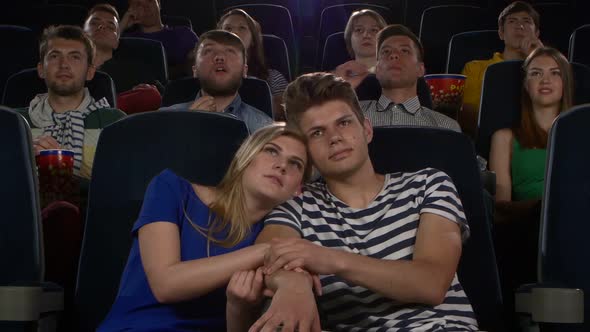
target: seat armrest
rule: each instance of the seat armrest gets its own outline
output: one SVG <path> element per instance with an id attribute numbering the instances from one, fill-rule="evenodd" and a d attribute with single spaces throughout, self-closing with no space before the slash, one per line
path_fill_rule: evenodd
<path id="1" fill-rule="evenodd" d="M 64 310 L 64 292 L 62 287 L 56 284 L 50 282 L 46 282 L 42 284 L 43 288 L 43 292 L 41 298 L 41 303 L 40 312 L 43 314 L 48 313 L 59 312 Z"/>
<path id="2" fill-rule="evenodd" d="M 484 171 L 480 171 L 480 177 L 483 187 L 493 196 L 495 196 L 496 192 L 496 173 L 488 170 L 482 170 Z"/>
<path id="3" fill-rule="evenodd" d="M 22 322 L 39 320 L 40 315 L 40 302 L 43 291 L 41 286 L 0 286 L 0 321 L 18 321 Z"/>
<path id="4" fill-rule="evenodd" d="M 516 291 L 515 298 L 515 311 L 521 313 L 526 313 L 531 315 L 534 322 L 554 323 L 584 323 L 584 295 L 583 290 L 579 289 L 565 288 L 537 285 L 526 285 L 521 287 Z"/>

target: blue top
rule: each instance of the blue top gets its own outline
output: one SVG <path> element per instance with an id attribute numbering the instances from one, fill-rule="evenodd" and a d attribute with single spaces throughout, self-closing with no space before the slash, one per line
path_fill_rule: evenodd
<path id="1" fill-rule="evenodd" d="M 248 130 L 251 134 L 257 130 L 272 123 L 273 121 L 267 114 L 252 106 L 242 101 L 241 97 L 238 93 L 233 101 L 228 106 L 223 113 L 232 115 L 245 122 Z M 195 102 L 190 100 L 189 102 L 176 104 L 166 107 L 160 108 L 160 110 L 165 111 L 169 110 L 174 111 L 187 111 L 190 106 Z M 201 91 L 200 90 L 195 99 L 196 100 L 202 96 Z"/>
<path id="2" fill-rule="evenodd" d="M 192 260 L 207 257 L 207 239 L 195 230 L 185 216 L 189 216 L 192 222 L 202 227 L 207 227 L 210 211 L 195 193 L 190 183 L 169 170 L 165 170 L 152 180 L 147 189 L 140 215 L 132 228 L 133 241 L 129 257 L 121 281 L 117 297 L 109 313 L 96 331 L 225 331 L 225 286 L 195 300 L 169 304 L 161 304 L 155 298 L 149 286 L 141 260 L 137 235 L 139 228 L 149 223 L 157 221 L 165 221 L 177 224 L 179 231 L 181 251 L 181 261 Z M 262 227 L 262 223 L 256 223 L 252 228 L 251 234 L 235 247 L 227 249 L 210 242 L 210 256 L 216 256 L 235 251 L 253 244 Z M 226 236 L 221 233 L 220 238 Z"/>

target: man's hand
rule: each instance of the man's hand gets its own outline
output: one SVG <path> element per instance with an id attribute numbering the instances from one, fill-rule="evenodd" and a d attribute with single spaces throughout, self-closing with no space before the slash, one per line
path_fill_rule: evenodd
<path id="1" fill-rule="evenodd" d="M 368 68 L 363 64 L 354 60 L 351 60 L 340 65 L 334 70 L 334 74 L 341 77 L 352 85 L 353 88 L 356 88 L 366 77 L 369 73 Z"/>
<path id="2" fill-rule="evenodd" d="M 520 47 L 520 51 L 526 56 L 527 56 L 533 51 L 537 48 L 542 47 L 544 46 L 540 39 L 533 35 L 533 36 L 529 37 L 525 37 L 521 40 Z"/>
<path id="3" fill-rule="evenodd" d="M 35 155 L 38 155 L 42 150 L 55 149 L 61 149 L 61 147 L 57 141 L 50 135 L 42 135 L 33 140 L 33 144 Z"/>
<path id="4" fill-rule="evenodd" d="M 314 298 L 308 277 L 303 274 L 289 271 L 283 271 L 281 276 L 282 282 L 274 295 L 270 306 L 266 312 L 250 327 L 249 332 L 265 331 L 276 331 L 277 328 L 282 325 L 282 332 L 291 332 L 297 330 L 301 332 L 306 332 L 308 331 L 317 332 L 321 331 L 319 316 Z"/>
<path id="5" fill-rule="evenodd" d="M 215 101 L 214 97 L 210 96 L 202 96 L 193 103 L 189 108 L 189 110 L 196 111 L 206 111 L 217 112 Z M 221 109 L 220 112 L 222 111 Z"/>
<path id="6" fill-rule="evenodd" d="M 538 37 L 535 31 L 528 31 L 526 36 L 521 39 L 520 44 L 519 51 L 523 54 L 525 58 L 533 51 L 537 48 L 542 47 L 544 46 L 540 39 Z"/>
<path id="7" fill-rule="evenodd" d="M 334 257 L 337 253 L 336 250 L 317 245 L 307 240 L 296 238 L 291 238 L 287 239 L 282 238 L 271 240 L 271 247 L 265 257 L 265 274 L 271 274 L 282 268 L 286 270 L 292 270 L 296 268 L 302 268 L 314 274 L 323 275 L 332 274 L 336 273 L 337 268 L 334 264 L 338 262 L 338 258 Z"/>
<path id="8" fill-rule="evenodd" d="M 130 6 L 124 15 L 120 22 L 120 29 L 121 33 L 132 26 L 136 24 L 140 23 L 141 15 L 141 9 L 139 9 L 139 7 Z"/>

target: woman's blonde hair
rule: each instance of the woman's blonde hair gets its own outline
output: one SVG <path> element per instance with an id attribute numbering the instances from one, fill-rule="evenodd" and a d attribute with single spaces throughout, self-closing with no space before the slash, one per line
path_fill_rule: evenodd
<path id="1" fill-rule="evenodd" d="M 207 251 L 209 257 L 209 243 L 213 242 L 223 247 L 232 247 L 236 245 L 248 236 L 251 228 L 245 205 L 245 194 L 242 179 L 246 169 L 266 144 L 279 137 L 284 136 L 291 137 L 307 146 L 307 138 L 298 132 L 288 128 L 283 124 L 274 124 L 258 130 L 244 141 L 236 153 L 225 175 L 216 188 L 216 196 L 209 207 L 211 211 L 208 227 L 201 227 L 191 221 L 191 223 L 199 233 L 207 237 L 208 241 Z M 307 181 L 311 175 L 311 160 L 308 155 L 304 169 L 303 182 Z M 221 240 L 214 235 L 228 234 Z"/>
<path id="2" fill-rule="evenodd" d="M 533 50 L 525 60 L 522 67 L 525 72 L 522 86 L 521 99 L 521 120 L 518 126 L 513 131 L 517 140 L 523 148 L 546 148 L 548 138 L 548 134 L 536 121 L 533 114 L 532 101 L 529 92 L 525 89 L 527 77 L 526 72 L 533 59 L 542 56 L 548 56 L 554 59 L 560 69 L 563 88 L 561 102 L 558 114 L 571 108 L 573 101 L 573 76 L 571 66 L 565 57 L 556 49 L 549 47 L 543 47 Z"/>
<path id="3" fill-rule="evenodd" d="M 373 18 L 376 22 L 379 28 L 382 29 L 387 26 L 387 23 L 383 17 L 377 12 L 373 10 L 369 9 L 362 9 L 353 12 L 349 18 L 344 31 L 344 38 L 347 50 L 349 54 L 354 60 L 355 56 L 351 40 L 354 28 L 354 25 L 359 18 L 366 16 Z"/>

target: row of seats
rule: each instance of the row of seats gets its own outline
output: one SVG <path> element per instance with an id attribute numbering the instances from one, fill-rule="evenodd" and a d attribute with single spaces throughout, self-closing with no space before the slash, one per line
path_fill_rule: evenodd
<path id="1" fill-rule="evenodd" d="M 162 7 L 163 12 L 173 16 L 163 15 L 164 22 L 169 24 L 193 26 L 198 34 L 215 26 L 215 22 L 208 21 L 218 16 L 214 13 L 205 21 L 201 19 L 195 24 L 195 15 L 201 16 L 210 11 L 220 13 L 230 8 L 242 8 L 260 22 L 265 33 L 275 35 L 283 39 L 287 47 L 292 74 L 298 73 L 301 62 L 308 68 L 320 68 L 327 39 L 332 34 L 343 31 L 348 18 L 351 12 L 360 8 L 371 8 L 382 14 L 388 23 L 405 23 L 420 36 L 426 50 L 426 67 L 430 73 L 439 73 L 444 71 L 448 42 L 453 34 L 472 30 L 497 29 L 496 19 L 500 6 L 494 6 L 494 1 L 459 0 L 427 1 L 417 5 L 414 1 L 408 2 L 404 0 L 386 1 L 373 0 L 368 3 L 361 3 L 357 1 L 323 1 L 317 9 L 321 10 L 314 21 L 302 23 L 301 4 L 294 6 L 293 1 L 265 1 L 261 3 L 251 1 L 226 1 L 210 4 L 206 1 L 190 2 L 165 1 Z M 573 3 L 554 1 L 552 2 L 535 2 L 534 6 L 542 16 L 541 37 L 547 44 L 555 47 L 564 53 L 568 53 L 568 38 L 579 22 L 563 19 L 576 11 Z M 63 5 L 35 6 L 40 12 L 50 14 L 37 17 L 31 15 L 19 24 L 28 24 L 36 28 L 58 23 L 81 24 L 88 10 L 82 5 Z M 204 28 L 197 28 L 196 24 L 203 24 L 209 22 Z M 314 27 L 308 32 L 303 31 L 305 27 Z M 415 15 L 407 16 L 415 10 Z M 122 6 L 121 13 L 126 9 Z M 417 23 L 412 23 L 410 17 Z M 177 15 L 184 15 L 185 19 Z"/>
<path id="2" fill-rule="evenodd" d="M 522 61 L 505 61 L 490 66 L 486 72 L 483 86 L 476 144 L 478 154 L 488 159 L 491 136 L 497 130 L 503 128 L 512 128 L 520 119 L 520 105 L 521 83 L 523 79 Z M 8 81 L 2 101 L 3 105 L 17 108 L 26 107 L 31 99 L 37 94 L 47 90 L 44 81 L 37 76 L 37 71 L 33 68 L 25 70 L 13 75 Z M 265 81 L 254 78 L 245 78 L 239 92 L 246 103 L 254 106 L 272 116 L 272 99 L 269 87 Z M 171 81 L 166 87 L 162 100 L 162 106 L 168 106 L 193 100 L 199 90 L 199 81 L 193 77 L 179 80 Z M 574 83 L 574 105 L 590 103 L 590 72 L 590 67 L 582 64 L 572 63 Z M 116 101 L 114 84 L 108 74 L 98 71 L 93 79 L 87 85 L 93 96 L 98 99 L 106 97 L 110 104 L 116 108 Z M 369 75 L 356 89 L 359 100 L 378 100 L 381 89 L 378 81 L 374 75 Z M 421 104 L 427 107 L 433 107 L 429 88 L 422 77 L 418 82 L 418 94 Z"/>
<path id="3" fill-rule="evenodd" d="M 129 232 L 141 206 L 144 192 L 151 178 L 167 167 L 191 181 L 212 185 L 219 182 L 239 144 L 248 135 L 244 122 L 212 113 L 194 112 L 151 112 L 127 117 L 105 128 L 101 135 L 96 154 L 76 291 L 77 331 L 93 331 L 106 314 L 113 302 L 131 243 Z M 560 115 L 550 134 L 547 182 L 543 208 L 539 281 L 552 285 L 550 290 L 541 284 L 527 288 L 537 290 L 520 294 L 518 310 L 531 313 L 542 322 L 558 318 L 549 308 L 559 305 L 575 309 L 576 315 L 569 313 L 565 319 L 579 324 L 581 308 L 570 305 L 581 302 L 581 292 L 590 290 L 590 271 L 586 265 L 590 255 L 583 217 L 589 198 L 590 180 L 583 175 L 590 158 L 590 138 L 586 129 L 590 123 L 590 105 L 585 105 Z M 413 171 L 426 167 L 435 167 L 448 173 L 455 183 L 471 227 L 471 238 L 465 243 L 458 271 L 459 276 L 473 306 L 482 330 L 502 331 L 502 301 L 492 239 L 491 226 L 486 218 L 474 147 L 465 135 L 437 128 L 384 127 L 375 129 L 374 137 L 369 149 L 377 172 Z M 15 183 L 14 187 L 4 186 L 0 200 L 8 217 L 0 220 L 0 234 L 9 234 L 14 241 L 0 241 L 3 262 L 15 262 L 0 272 L 0 303 L 4 303 L 12 287 L 32 286 L 42 289 L 43 261 L 37 187 L 28 125 L 17 113 L 3 108 L 0 112 L 1 135 L 10 135 L 11 139 L 1 139 L 5 169 L 1 176 L 3 183 Z M 38 320 L 39 307 L 22 305 L 15 310 L 2 312 L 2 327 L 10 327 L 10 314 L 17 315 L 31 309 L 25 321 Z M 532 309 L 527 307 L 533 297 L 544 292 L 559 292 L 561 302 L 547 302 Z M 33 303 L 39 303 L 42 292 L 27 297 Z M 577 331 L 587 330 L 589 323 L 574 325 Z M 16 249 L 19 253 L 18 263 L 12 254 Z M 587 296 L 585 314 L 590 310 Z M 208 144 L 214 136 L 216 145 Z M 153 134 L 148 137 L 142 134 L 146 131 Z M 163 158 L 152 158 L 155 152 Z M 534 301 L 549 301 L 541 297 Z M 401 143 L 411 141 L 412 145 Z"/>
<path id="4" fill-rule="evenodd" d="M 44 80 L 38 77 L 36 68 L 30 68 L 11 75 L 7 81 L 5 90 L 0 104 L 14 108 L 26 108 L 35 95 L 46 92 L 47 88 Z M 266 81 L 252 77 L 242 79 L 242 84 L 239 90 L 239 94 L 246 103 L 255 107 L 272 117 L 272 97 L 270 89 Z M 169 106 L 180 103 L 184 103 L 195 99 L 197 93 L 200 89 L 200 84 L 198 78 L 186 78 L 170 81 L 166 86 L 162 98 L 162 107 Z M 94 79 L 87 82 L 87 86 L 92 96 L 96 99 L 106 98 L 111 106 L 117 107 L 115 87 L 113 81 L 109 75 L 97 70 Z M 378 99 L 381 91 L 380 84 L 374 75 L 369 75 L 357 88 L 357 94 L 360 100 L 374 100 Z M 418 82 L 418 94 L 421 104 L 432 109 L 432 101 L 429 87 L 424 79 L 420 78 Z"/>

